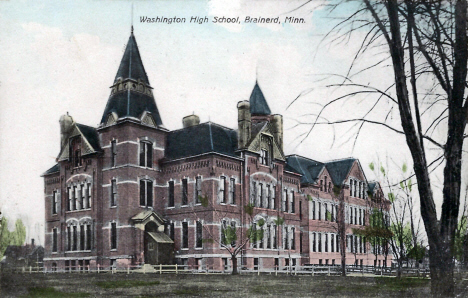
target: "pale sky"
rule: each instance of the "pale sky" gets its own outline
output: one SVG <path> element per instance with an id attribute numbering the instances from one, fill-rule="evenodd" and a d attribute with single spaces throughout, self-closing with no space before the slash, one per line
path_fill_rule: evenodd
<path id="1" fill-rule="evenodd" d="M 330 21 L 322 10 L 313 10 L 311 5 L 291 13 L 302 1 L 275 1 L 213 0 L 209 1 L 133 1 L 133 18 L 134 32 L 164 125 L 169 129 L 182 128 L 182 117 L 194 113 L 200 116 L 202 122 L 211 121 L 233 128 L 237 126 L 236 102 L 248 99 L 257 79 L 273 113 L 284 114 L 284 147 L 286 155 L 295 153 L 322 161 L 352 156 L 360 159 L 368 179 L 375 178 L 368 167 L 369 162 L 390 158 L 400 164 L 407 160 L 411 169 L 409 153 L 403 138 L 380 127 L 365 125 L 353 150 L 353 131 L 348 131 L 350 126 L 319 126 L 305 139 L 299 136 L 310 127 L 296 127 L 297 121 L 311 121 L 309 114 L 317 113 L 317 103 L 324 104 L 340 94 L 319 87 L 325 84 L 317 82 L 316 74 L 335 73 L 345 74 L 359 44 L 355 42 L 339 45 L 320 44 L 323 36 L 330 28 Z M 132 1 L 0 1 L 0 109 L 0 209 L 12 221 L 20 216 L 28 227 L 28 236 L 43 244 L 44 201 L 43 194 L 44 184 L 40 175 L 54 164 L 60 148 L 59 117 L 68 111 L 76 122 L 96 126 L 100 120 L 130 32 Z M 347 107 L 338 105 L 325 115 L 332 120 L 354 117 L 366 108 L 366 97 L 358 97 L 348 100 Z M 304 18 L 306 24 L 246 24 L 242 21 L 247 17 L 279 17 L 281 22 L 288 16 Z M 141 16 L 187 18 L 186 24 L 140 23 Z M 378 85 L 387 84 L 392 78 L 391 68 L 362 80 Z M 214 16 L 239 17 L 242 24 L 229 25 L 212 23 Z M 383 105 L 372 117 L 381 120 L 388 112 L 390 106 Z M 189 22 L 191 16 L 208 17 L 209 23 L 197 24 Z M 302 92 L 312 88 L 312 91 L 288 108 L 289 104 Z M 358 63 L 370 63 L 376 58 L 372 55 Z M 396 118 L 395 126 L 399 127 L 397 113 L 389 115 Z M 338 12 L 344 15 L 348 13 L 345 8 Z"/>

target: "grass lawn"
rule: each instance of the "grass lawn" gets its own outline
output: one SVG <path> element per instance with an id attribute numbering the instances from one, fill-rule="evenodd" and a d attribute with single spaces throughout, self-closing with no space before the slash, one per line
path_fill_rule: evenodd
<path id="1" fill-rule="evenodd" d="M 0 297 L 292 297 L 425 297 L 430 297 L 430 280 L 419 278 L 404 278 L 400 280 L 392 277 L 367 277 L 299 276 L 250 275 L 246 274 L 236 276 L 226 275 L 183 274 L 176 275 L 170 274 L 163 275 L 155 274 L 111 274 L 107 273 L 95 274 L 66 273 L 68 274 L 2 274 L 0 283 L 1 287 L 0 292 Z M 467 297 L 468 281 L 460 280 L 457 284 L 457 293 L 461 297 Z"/>

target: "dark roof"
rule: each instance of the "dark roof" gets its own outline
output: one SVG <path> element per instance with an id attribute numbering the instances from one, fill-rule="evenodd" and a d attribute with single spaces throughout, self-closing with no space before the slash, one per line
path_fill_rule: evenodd
<path id="1" fill-rule="evenodd" d="M 377 184 L 377 182 L 375 181 L 369 181 L 368 184 L 368 190 L 373 193 Z"/>
<path id="2" fill-rule="evenodd" d="M 316 182 L 318 177 L 324 166 L 324 164 L 320 162 L 311 159 L 296 155 L 291 155 L 286 157 L 287 165 L 293 169 L 297 172 L 303 175 L 301 178 L 301 184 L 312 184 Z"/>
<path id="3" fill-rule="evenodd" d="M 118 70 L 115 79 L 114 84 L 120 76 L 123 80 L 124 79 L 128 78 L 136 80 L 141 79 L 145 84 L 149 85 L 149 81 L 143 65 L 142 61 L 135 38 L 132 31 L 130 36 L 123 56 Z"/>
<path id="4" fill-rule="evenodd" d="M 347 158 L 345 159 L 337 160 L 328 162 L 327 161 L 325 165 L 333 181 L 333 184 L 341 186 L 344 180 L 345 180 L 349 173 L 353 164 L 356 160 L 355 158 Z"/>
<path id="5" fill-rule="evenodd" d="M 232 156 L 236 156 L 235 152 L 237 144 L 237 135 L 236 131 L 219 125 L 214 123 L 208 122 L 174 131 L 169 132 L 167 136 L 166 154 L 166 158 L 170 160 L 193 156 L 210 152 L 215 152 Z"/>
<path id="6" fill-rule="evenodd" d="M 85 125 L 77 123 L 76 124 L 76 125 L 86 139 L 90 144 L 93 147 L 94 151 L 101 151 L 100 145 L 99 142 L 99 137 L 96 129 L 92 127 Z"/>
<path id="7" fill-rule="evenodd" d="M 252 115 L 270 115 L 271 113 L 270 109 L 262 92 L 258 84 L 258 82 L 256 82 L 255 86 L 251 94 L 250 99 L 250 111 Z"/>
<path id="8" fill-rule="evenodd" d="M 41 176 L 43 176 L 59 172 L 60 171 L 60 167 L 59 164 L 55 164 L 55 165 L 42 174 Z"/>
<path id="9" fill-rule="evenodd" d="M 107 104 L 102 117 L 101 121 L 102 125 L 106 120 L 109 113 L 115 112 L 119 118 L 129 117 L 140 118 L 144 111 L 150 112 L 158 126 L 162 125 L 162 121 L 157 107 L 154 98 L 148 95 L 134 91 L 130 90 L 126 90 L 125 92 L 121 92 L 113 94 L 108 100 Z"/>

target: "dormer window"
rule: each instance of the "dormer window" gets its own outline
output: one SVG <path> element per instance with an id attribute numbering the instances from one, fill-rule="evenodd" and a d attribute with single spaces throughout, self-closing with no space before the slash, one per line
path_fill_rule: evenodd
<path id="1" fill-rule="evenodd" d="M 260 164 L 264 165 L 268 165 L 268 151 L 264 149 L 261 149 L 260 154 Z"/>
<path id="2" fill-rule="evenodd" d="M 81 152 L 81 138 L 79 137 L 75 137 L 77 138 L 73 138 L 70 142 L 70 159 L 74 167 L 78 167 L 82 165 Z"/>
<path id="3" fill-rule="evenodd" d="M 260 151 L 260 164 L 265 165 L 269 165 L 271 164 L 272 156 L 272 152 L 273 150 L 272 145 L 272 141 L 270 137 L 266 136 L 262 136 L 262 147 L 263 147 Z"/>

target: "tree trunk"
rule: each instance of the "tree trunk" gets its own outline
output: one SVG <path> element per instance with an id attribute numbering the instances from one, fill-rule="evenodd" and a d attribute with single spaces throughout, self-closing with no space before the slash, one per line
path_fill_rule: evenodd
<path id="1" fill-rule="evenodd" d="M 237 263 L 237 257 L 234 255 L 231 256 L 232 266 L 232 275 L 236 275 L 238 274 Z"/>

